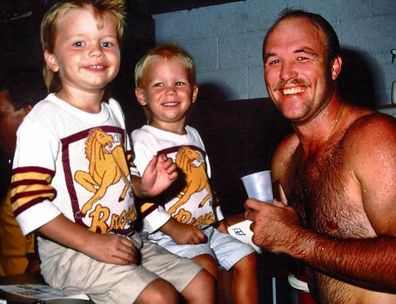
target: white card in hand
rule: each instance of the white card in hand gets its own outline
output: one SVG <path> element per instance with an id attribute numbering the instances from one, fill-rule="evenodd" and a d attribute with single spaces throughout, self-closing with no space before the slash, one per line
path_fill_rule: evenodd
<path id="1" fill-rule="evenodd" d="M 243 242 L 248 244 L 252 246 L 256 251 L 257 253 L 261 253 L 262 249 L 255 244 L 253 243 L 252 239 L 253 233 L 250 229 L 250 226 L 252 222 L 250 220 L 246 220 L 241 222 L 240 222 L 228 227 L 227 231 L 228 230 L 229 234 Z"/>

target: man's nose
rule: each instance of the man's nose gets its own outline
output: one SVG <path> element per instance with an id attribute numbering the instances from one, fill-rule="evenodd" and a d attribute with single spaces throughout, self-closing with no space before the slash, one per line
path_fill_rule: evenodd
<path id="1" fill-rule="evenodd" d="M 294 63 L 285 61 L 282 64 L 282 66 L 280 72 L 280 77 L 281 79 L 286 81 L 297 77 L 298 73 L 295 69 Z"/>

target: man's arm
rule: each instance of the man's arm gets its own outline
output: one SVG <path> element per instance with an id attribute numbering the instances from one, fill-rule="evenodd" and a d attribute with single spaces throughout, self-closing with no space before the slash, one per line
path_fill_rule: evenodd
<path id="1" fill-rule="evenodd" d="M 296 213 L 293 208 L 283 205 L 279 202 L 275 202 L 275 207 L 249 198 L 245 205 L 248 210 L 245 214 L 246 218 L 254 222 L 252 230 L 254 234 L 253 239 L 255 244 L 272 252 L 288 254 L 329 275 L 353 282 L 365 282 L 369 284 L 396 290 L 396 237 L 381 236 L 376 238 L 362 239 L 345 239 L 333 238 L 304 229 L 300 224 Z"/>

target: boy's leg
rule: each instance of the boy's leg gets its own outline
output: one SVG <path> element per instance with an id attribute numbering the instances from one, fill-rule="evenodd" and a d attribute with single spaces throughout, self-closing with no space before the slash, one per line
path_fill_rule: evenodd
<path id="1" fill-rule="evenodd" d="M 218 278 L 218 264 L 214 257 L 208 254 L 202 254 L 191 258 L 200 265 L 207 271 L 216 279 Z"/>
<path id="2" fill-rule="evenodd" d="M 196 304 L 208 304 L 215 303 L 215 283 L 214 279 L 210 273 L 203 269 L 202 271 L 197 274 L 194 278 L 181 292 L 183 296 L 187 303 Z"/>
<path id="3" fill-rule="evenodd" d="M 146 269 L 141 265 L 116 265 L 103 263 L 93 259 L 82 253 L 69 248 L 65 248 L 57 244 L 47 240 L 39 239 L 40 243 L 39 249 L 40 256 L 44 257 L 42 261 L 41 268 L 42 274 L 47 283 L 51 286 L 62 290 L 70 295 L 84 293 L 88 295 L 93 302 L 100 304 L 130 304 L 134 302 L 146 288 L 155 281 L 160 280 L 159 276 Z M 174 289 L 171 285 L 171 293 Z"/>
<path id="4" fill-rule="evenodd" d="M 179 303 L 179 295 L 177 291 L 173 286 L 173 285 L 166 281 L 161 279 L 157 279 L 150 283 L 139 295 L 134 303 L 137 304 L 144 304 L 148 303 L 159 304 L 175 304 Z"/>
<path id="5" fill-rule="evenodd" d="M 241 304 L 258 303 L 258 286 L 256 270 L 257 264 L 257 260 L 256 255 L 257 254 L 253 253 L 241 259 L 238 263 L 236 263 L 233 268 L 232 287 L 232 296 L 235 304 Z"/>
<path id="6" fill-rule="evenodd" d="M 205 270 L 191 259 L 179 257 L 158 245 L 146 240 L 144 240 L 141 250 L 142 256 L 142 265 L 147 269 L 158 275 L 165 280 L 171 283 L 182 295 L 187 303 L 198 303 L 207 304 L 214 303 L 214 296 L 215 292 L 214 283 L 214 279 L 211 274 Z"/>
<path id="7" fill-rule="evenodd" d="M 232 293 L 233 301 L 235 304 L 244 303 L 258 303 L 258 293 L 259 295 L 257 279 L 257 259 L 255 250 L 249 245 L 241 242 L 230 235 L 214 229 L 210 239 L 210 245 L 213 250 L 220 265 L 227 271 L 232 269 L 233 273 L 232 284 Z"/>

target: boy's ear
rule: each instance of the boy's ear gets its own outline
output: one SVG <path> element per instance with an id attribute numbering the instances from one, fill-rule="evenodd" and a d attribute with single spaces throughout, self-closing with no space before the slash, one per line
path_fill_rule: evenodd
<path id="1" fill-rule="evenodd" d="M 59 67 L 57 63 L 57 61 L 55 55 L 49 52 L 47 51 L 49 50 L 45 50 L 44 52 L 44 56 L 46 63 L 51 70 L 56 73 L 57 72 L 59 71 Z"/>
<path id="2" fill-rule="evenodd" d="M 140 105 L 145 106 L 147 105 L 147 103 L 145 99 L 144 92 L 144 90 L 140 88 L 135 88 L 135 94 L 138 101 Z"/>
<path id="3" fill-rule="evenodd" d="M 192 103 L 196 103 L 195 102 L 197 98 L 199 89 L 198 86 L 199 85 L 194 85 L 193 87 L 192 94 Z"/>

